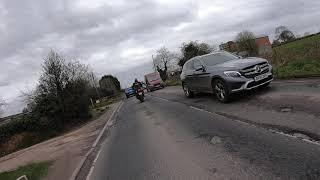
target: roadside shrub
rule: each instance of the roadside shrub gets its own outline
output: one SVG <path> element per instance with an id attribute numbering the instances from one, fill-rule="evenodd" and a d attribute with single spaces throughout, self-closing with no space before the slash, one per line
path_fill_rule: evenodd
<path id="1" fill-rule="evenodd" d="M 24 132 L 38 132 L 45 129 L 45 127 L 40 124 L 40 121 L 31 115 L 29 115 L 22 118 L 20 118 L 14 119 L 7 123 L 0 126 L 0 144 L 6 142 L 11 136 Z"/>
<path id="2" fill-rule="evenodd" d="M 64 127 L 65 124 L 90 117 L 89 109 L 90 101 L 90 88 L 92 88 L 90 84 L 90 75 L 88 71 L 88 67 L 76 61 L 71 61 L 67 62 L 64 58 L 55 52 L 52 51 L 44 60 L 42 71 L 38 84 L 39 84 L 29 100 L 29 104 L 34 104 L 31 108 L 31 112 L 38 115 L 41 118 L 38 118 L 41 124 L 49 125 L 50 127 L 58 130 Z"/>

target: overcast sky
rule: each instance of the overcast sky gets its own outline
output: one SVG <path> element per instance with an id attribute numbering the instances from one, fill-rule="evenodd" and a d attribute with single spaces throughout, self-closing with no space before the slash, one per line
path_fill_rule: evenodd
<path id="1" fill-rule="evenodd" d="M 281 25 L 285 25 L 296 34 L 302 34 L 307 31 L 312 33 L 320 31 L 320 0 L 314 0 L 195 0 L 191 1 L 173 0 L 130 0 L 126 1 L 120 0 L 54 0 L 50 1 L 38 0 L 0 0 L 0 95 L 10 104 L 7 108 L 7 114 L 14 113 L 21 109 L 21 103 L 17 102 L 17 98 L 22 91 L 32 90 L 40 74 L 42 58 L 52 49 L 69 58 L 78 59 L 90 66 L 98 76 L 105 74 L 117 74 L 125 86 L 136 76 L 142 76 L 137 69 L 142 69 L 143 73 L 152 69 L 151 64 L 151 55 L 162 46 L 166 46 L 171 50 L 178 51 L 181 43 L 193 40 L 198 40 L 217 45 L 223 42 L 234 39 L 236 33 L 244 29 L 252 31 L 257 35 L 269 35 L 272 40 L 275 27 Z M 140 66 L 133 72 L 128 74 L 128 70 L 135 66 Z"/>

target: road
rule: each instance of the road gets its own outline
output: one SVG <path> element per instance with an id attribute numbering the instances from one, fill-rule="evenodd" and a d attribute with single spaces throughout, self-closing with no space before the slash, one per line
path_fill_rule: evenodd
<path id="1" fill-rule="evenodd" d="M 180 99 L 178 95 L 173 94 L 177 92 L 174 87 L 166 90 L 158 91 L 147 96 L 145 103 L 140 103 L 134 98 L 127 99 L 121 109 L 114 125 L 98 153 L 97 160 L 89 179 L 99 180 L 106 179 L 124 180 L 129 179 L 320 179 L 320 148 L 319 144 L 297 138 L 281 133 L 277 133 L 269 128 L 252 123 L 234 119 L 223 114 L 217 114 L 199 106 L 205 107 L 206 103 L 198 100 L 208 99 L 208 95 L 201 95 L 192 100 Z M 241 98 L 230 106 L 241 106 L 245 103 L 258 103 L 257 99 L 246 101 Z M 285 91 L 287 90 L 276 83 L 271 87 L 280 93 L 279 87 Z M 268 95 L 259 93 L 251 96 L 264 97 Z M 198 108 L 187 101 L 197 102 Z M 215 99 L 209 99 L 210 103 L 216 104 Z M 316 109 L 311 110 L 316 117 Z M 267 94 L 277 93 L 268 91 Z"/>

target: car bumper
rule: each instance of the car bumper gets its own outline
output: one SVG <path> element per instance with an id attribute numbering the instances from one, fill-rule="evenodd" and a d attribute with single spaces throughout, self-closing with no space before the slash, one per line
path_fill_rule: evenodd
<path id="1" fill-rule="evenodd" d="M 135 93 L 126 93 L 126 96 L 129 97 L 135 96 Z"/>
<path id="2" fill-rule="evenodd" d="M 164 88 L 164 85 L 160 84 L 160 85 L 153 86 L 149 86 L 147 87 L 148 89 L 154 91 L 152 90 L 156 90 Z"/>
<path id="3" fill-rule="evenodd" d="M 268 73 L 268 76 L 262 80 L 256 81 L 252 78 L 244 78 L 246 77 L 238 78 L 230 78 L 226 79 L 226 82 L 228 86 L 231 93 L 235 93 L 241 91 L 249 90 L 257 88 L 260 86 L 264 85 L 271 82 L 273 80 L 273 76 L 272 73 Z"/>

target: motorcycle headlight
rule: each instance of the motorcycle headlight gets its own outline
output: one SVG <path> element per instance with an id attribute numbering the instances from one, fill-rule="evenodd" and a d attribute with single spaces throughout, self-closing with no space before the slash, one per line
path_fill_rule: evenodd
<path id="1" fill-rule="evenodd" d="M 241 74 L 237 71 L 225 71 L 224 74 L 229 77 L 241 77 Z"/>

